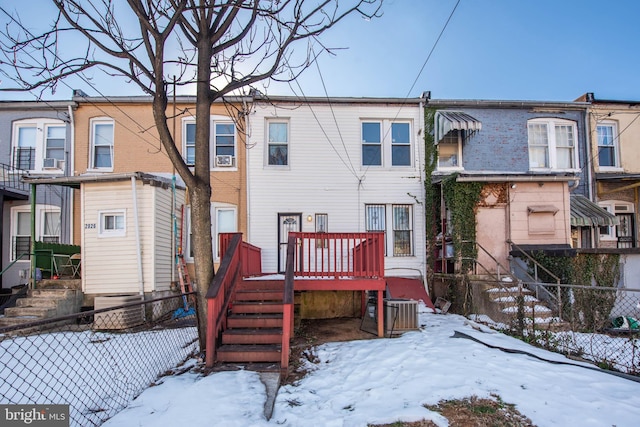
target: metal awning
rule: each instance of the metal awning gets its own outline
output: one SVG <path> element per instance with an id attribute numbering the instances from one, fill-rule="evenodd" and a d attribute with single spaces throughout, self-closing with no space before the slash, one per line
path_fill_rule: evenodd
<path id="1" fill-rule="evenodd" d="M 619 220 L 615 215 L 610 213 L 585 197 L 581 195 L 571 195 L 570 203 L 571 211 L 571 226 L 584 226 L 588 227 L 595 226 L 610 226 L 619 225 Z"/>
<path id="2" fill-rule="evenodd" d="M 457 111 L 437 111 L 435 115 L 435 139 L 436 145 L 449 132 L 452 130 L 459 130 L 473 132 L 481 130 L 482 126 L 481 122 L 470 115 L 466 113 Z"/>

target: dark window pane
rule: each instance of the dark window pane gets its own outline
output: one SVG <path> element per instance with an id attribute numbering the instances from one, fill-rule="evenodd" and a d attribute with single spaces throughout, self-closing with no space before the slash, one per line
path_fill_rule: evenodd
<path id="1" fill-rule="evenodd" d="M 269 145 L 269 154 L 268 165 L 288 165 L 287 150 L 287 145 Z"/>
<path id="2" fill-rule="evenodd" d="M 410 166 L 410 146 L 406 145 L 398 145 L 392 147 L 392 166 Z"/>
<path id="3" fill-rule="evenodd" d="M 615 165 L 614 155 L 615 151 L 614 152 L 614 147 L 608 146 L 599 147 L 599 152 L 598 156 L 599 166 L 604 167 L 614 167 Z"/>
<path id="4" fill-rule="evenodd" d="M 363 145 L 362 150 L 363 166 L 377 166 L 381 165 L 381 147 L 378 145 Z"/>

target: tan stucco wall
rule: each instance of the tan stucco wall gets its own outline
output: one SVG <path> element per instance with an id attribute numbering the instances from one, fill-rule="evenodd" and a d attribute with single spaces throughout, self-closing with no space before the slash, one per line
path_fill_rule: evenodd
<path id="1" fill-rule="evenodd" d="M 591 146 L 591 154 L 596 172 L 604 172 L 607 170 L 600 170 L 598 163 L 597 128 L 598 123 L 605 121 L 612 121 L 617 124 L 619 140 L 621 166 L 625 173 L 640 173 L 640 146 L 637 142 L 640 138 L 640 120 L 636 120 L 640 112 L 640 105 L 635 105 L 615 104 L 605 105 L 592 105 L 589 110 L 589 119 Z"/>
<path id="2" fill-rule="evenodd" d="M 517 182 L 516 188 L 510 189 L 509 198 L 510 232 L 511 240 L 517 244 L 570 244 L 570 197 L 566 182 Z M 552 206 L 558 209 L 552 216 L 553 225 L 552 230 L 541 232 L 531 232 L 531 226 L 534 214 L 529 213 L 529 208 L 537 206 Z"/>

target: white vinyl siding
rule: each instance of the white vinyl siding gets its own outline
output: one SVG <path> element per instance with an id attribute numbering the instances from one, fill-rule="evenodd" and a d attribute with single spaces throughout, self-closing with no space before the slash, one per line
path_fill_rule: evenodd
<path id="1" fill-rule="evenodd" d="M 137 240 L 135 211 L 131 180 L 113 182 L 95 183 L 83 186 L 81 193 L 83 209 L 83 228 L 81 245 L 83 250 L 83 272 L 82 276 L 84 291 L 90 294 L 135 294 L 139 292 L 140 280 L 138 273 L 138 253 L 142 255 L 142 276 L 145 292 L 168 290 L 171 283 L 172 250 L 171 235 L 173 228 L 171 210 L 171 189 L 147 185 L 136 179 L 137 206 L 140 246 Z M 123 234 L 107 238 L 100 238 L 100 218 L 103 213 L 122 213 L 125 217 Z M 183 192 L 177 190 L 177 207 L 183 202 Z"/>
<path id="2" fill-rule="evenodd" d="M 315 232 L 321 220 L 316 214 L 326 214 L 330 219 L 329 232 L 367 232 L 365 205 L 386 205 L 386 224 L 388 233 L 391 205 L 414 205 L 412 230 L 420 230 L 424 225 L 423 205 L 416 205 L 413 196 L 420 198 L 424 191 L 422 178 L 424 153 L 415 141 L 419 140 L 423 127 L 423 113 L 418 104 L 406 105 L 353 103 L 343 104 L 313 103 L 309 105 L 266 103 L 254 103 L 255 114 L 251 118 L 249 132 L 253 141 L 266 141 L 247 150 L 247 179 L 251 191 L 248 196 L 248 242 L 261 248 L 263 271 L 278 271 L 278 212 L 300 212 L 303 219 L 301 226 L 303 232 Z M 362 165 L 362 122 L 389 123 L 387 142 L 382 149 L 385 162 L 382 166 L 368 167 Z M 424 271 L 425 257 L 415 249 L 424 246 L 424 233 L 415 233 L 413 245 L 414 255 L 393 257 L 393 247 L 388 244 L 385 265 L 391 275 L 410 277 Z M 268 125 L 270 121 L 287 123 L 289 136 L 288 168 L 267 165 Z M 409 166 L 392 166 L 391 123 L 410 123 L 410 143 L 411 162 Z"/>

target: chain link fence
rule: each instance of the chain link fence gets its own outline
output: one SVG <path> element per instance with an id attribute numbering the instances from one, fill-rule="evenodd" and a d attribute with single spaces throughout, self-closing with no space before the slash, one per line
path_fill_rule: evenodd
<path id="1" fill-rule="evenodd" d="M 0 401 L 4 404 L 70 404 L 70 426 L 99 426 L 125 407 L 146 388 L 152 385 L 159 377 L 190 368 L 184 364 L 200 352 L 194 305 L 189 306 L 186 299 L 195 300 L 191 295 L 182 295 L 121 304 L 117 298 L 110 302 L 111 306 L 61 317 L 0 329 Z"/>
<path id="2" fill-rule="evenodd" d="M 466 288 L 462 299 L 473 302 L 467 307 L 458 307 L 472 318 L 539 347 L 564 354 L 569 357 L 591 362 L 603 368 L 638 376 L 640 372 L 640 289 L 617 288 L 594 286 L 531 284 L 527 286 L 504 283 L 492 284 L 474 282 L 458 287 L 458 292 Z"/>

